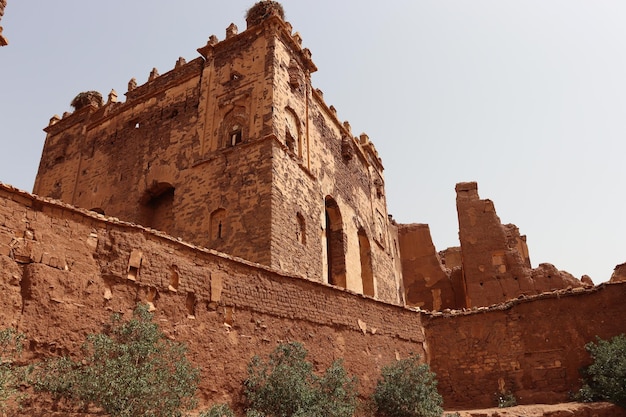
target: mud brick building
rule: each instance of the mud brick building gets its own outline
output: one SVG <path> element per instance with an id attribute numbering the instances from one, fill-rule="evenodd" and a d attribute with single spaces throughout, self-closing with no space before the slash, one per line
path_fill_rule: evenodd
<path id="1" fill-rule="evenodd" d="M 72 103 L 76 111 L 51 118 L 33 193 L 158 230 L 189 242 L 279 270 L 389 302 L 434 310 L 489 305 L 519 296 L 584 284 L 548 264 L 532 271 L 525 239 L 514 225 L 501 225 L 491 201 L 479 199 L 475 182 L 457 185 L 461 247 L 436 253 L 427 225 L 397 225 L 388 214 L 382 161 L 367 134 L 354 135 L 348 121 L 340 121 L 334 108 L 325 104 L 322 92 L 311 85 L 311 74 L 317 70 L 310 51 L 302 46 L 302 39 L 284 19 L 282 5 L 265 1 L 256 4 L 247 15 L 247 29 L 241 32 L 231 23 L 222 42 L 214 35 L 198 51 L 201 56 L 189 62 L 179 57 L 174 69 L 161 75 L 153 68 L 146 83 L 138 86 L 134 78 L 129 82 L 125 102 L 118 101 L 117 92 L 111 91 L 105 103 L 99 92 L 80 93 Z"/>
<path id="2" fill-rule="evenodd" d="M 172 236 L 286 272 L 304 276 L 394 303 L 402 302 L 396 229 L 388 219 L 382 163 L 367 135 L 354 136 L 348 123 L 339 121 L 334 110 L 324 103 L 322 93 L 311 86 L 311 73 L 317 70 L 309 51 L 301 46 L 301 39 L 282 18 L 282 9 L 261 4 L 248 17 L 248 29 L 240 34 L 235 24 L 228 27 L 224 41 L 213 37 L 198 50 L 201 56 L 187 63 L 181 58 L 174 69 L 160 76 L 153 70 L 147 83 L 138 87 L 132 79 L 124 103 L 118 103 L 114 91 L 103 106 L 96 93 L 85 93 L 75 99 L 75 112 L 60 120 L 52 119 L 33 192 L 166 232 Z"/>
<path id="3" fill-rule="evenodd" d="M 437 374 L 446 407 L 492 406 L 495 392 L 511 391 L 520 403 L 561 402 L 580 385 L 578 369 L 589 360 L 583 345 L 598 336 L 606 338 L 626 331 L 622 315 L 626 287 L 624 265 L 619 265 L 610 283 L 594 286 L 588 276 L 578 279 L 546 263 L 532 269 L 527 243 L 516 226 L 501 224 L 492 201 L 480 198 L 476 182 L 456 184 L 460 246 L 436 251 L 426 224 L 398 224 L 388 215 L 382 161 L 367 134 L 355 135 L 310 83 L 316 67 L 299 34 L 284 19 L 282 5 L 264 0 L 250 8 L 244 32 L 231 23 L 223 41 L 212 35 L 194 60 L 178 59 L 173 69 L 161 75 L 154 68 L 145 84 L 130 80 L 123 103 L 114 90 L 105 99 L 95 91 L 80 93 L 72 103 L 75 111 L 51 118 L 33 195 L 0 183 L 0 322 L 20 329 L 28 339 L 26 354 L 31 360 L 78 351 L 85 334 L 96 332 L 112 312 L 130 313 L 137 302 L 149 303 L 161 328 L 172 338 L 188 343 L 190 359 L 203 366 L 200 405 L 224 401 L 238 405 L 240 388 L 251 355 L 269 353 L 279 341 L 302 340 L 320 368 L 341 357 L 350 372 L 358 375 L 361 393 L 370 393 L 384 364 L 419 352 Z"/>

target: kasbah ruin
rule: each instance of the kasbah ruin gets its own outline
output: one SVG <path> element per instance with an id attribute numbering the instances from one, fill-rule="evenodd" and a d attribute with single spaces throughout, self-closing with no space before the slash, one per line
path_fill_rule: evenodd
<path id="1" fill-rule="evenodd" d="M 514 224 L 501 224 L 492 201 L 480 198 L 475 181 L 456 184 L 460 246 L 436 252 L 426 224 L 397 224 L 387 212 L 383 163 L 367 134 L 356 135 L 310 83 L 316 67 L 299 34 L 284 19 L 282 5 L 263 0 L 250 8 L 244 32 L 231 23 L 222 41 L 212 35 L 193 61 L 178 60 L 172 70 L 160 75 L 155 69 L 143 85 L 131 79 L 123 102 L 113 90 L 104 101 L 97 92 L 80 93 L 73 101 L 74 112 L 51 118 L 32 195 L 0 183 L 0 324 L 17 328 L 27 336 L 27 354 L 32 360 L 77 352 L 87 333 L 96 333 L 114 311 L 129 315 L 138 302 L 148 303 L 165 334 L 188 345 L 190 360 L 203 368 L 198 399 L 204 409 L 215 402 L 241 403 L 241 387 L 251 355 L 267 355 L 280 341 L 302 341 L 316 367 L 327 367 L 335 358 L 343 358 L 347 371 L 359 377 L 359 392 L 371 393 L 383 366 L 414 353 L 420 354 L 436 374 L 446 410 L 465 410 L 494 407 L 494 393 L 513 392 L 519 404 L 562 404 L 580 387 L 579 369 L 590 361 L 584 345 L 598 336 L 606 339 L 626 331 L 622 310 L 626 294 L 626 265 L 617 266 L 611 280 L 596 287 L 586 275 L 579 279 L 546 263 L 532 269 L 525 238 Z M 606 405 L 536 415 L 621 416 L 625 411 Z M 69 415 L 43 400 L 24 415 Z M 0 1 L 0 17 L 7 1 Z"/>

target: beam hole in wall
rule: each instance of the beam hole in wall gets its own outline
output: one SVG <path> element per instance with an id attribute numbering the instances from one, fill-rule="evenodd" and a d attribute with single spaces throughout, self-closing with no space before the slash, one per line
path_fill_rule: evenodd
<path id="1" fill-rule="evenodd" d="M 127 277 L 129 280 L 136 281 L 139 275 L 142 262 L 142 258 L 143 254 L 140 250 L 132 250 L 130 254 L 129 259 L 127 270 Z"/>
<path id="2" fill-rule="evenodd" d="M 178 266 L 174 265 L 172 265 L 170 269 L 170 278 L 168 290 L 176 292 L 178 290 L 179 284 L 179 270 Z"/>
<path id="3" fill-rule="evenodd" d="M 188 317 L 189 318 L 195 318 L 196 298 L 195 294 L 191 292 L 188 292 L 186 298 L 185 304 Z"/>
<path id="4" fill-rule="evenodd" d="M 157 289 L 153 287 L 148 287 L 146 293 L 146 303 L 147 303 L 149 307 L 149 311 L 153 311 L 156 310 L 155 303 L 158 298 L 159 295 Z"/>

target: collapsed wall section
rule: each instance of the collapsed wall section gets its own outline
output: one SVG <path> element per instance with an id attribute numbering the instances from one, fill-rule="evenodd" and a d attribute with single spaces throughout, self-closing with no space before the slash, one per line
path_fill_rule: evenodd
<path id="1" fill-rule="evenodd" d="M 479 199 L 477 182 L 456 184 L 457 200 L 456 198 L 459 226 L 459 237 L 461 248 L 464 282 L 467 293 L 467 307 L 493 305 L 523 295 L 529 295 L 571 287 L 582 287 L 583 283 L 566 272 L 558 271 L 553 265 L 543 264 L 532 270 L 525 236 L 520 235 L 518 228 L 511 224 L 503 225 L 496 213 L 492 200 Z"/>
<path id="2" fill-rule="evenodd" d="M 405 297 L 407 305 L 419 307 L 430 311 L 461 307 L 465 306 L 464 294 L 462 283 L 453 283 L 450 271 L 445 270 L 440 258 L 432 242 L 429 226 L 425 224 L 409 224 L 407 225 L 400 225 L 398 230 L 400 251 L 402 255 L 402 269 Z"/>

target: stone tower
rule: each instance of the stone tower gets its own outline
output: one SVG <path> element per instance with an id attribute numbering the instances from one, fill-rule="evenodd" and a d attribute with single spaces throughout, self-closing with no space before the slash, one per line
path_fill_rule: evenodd
<path id="1" fill-rule="evenodd" d="M 211 36 L 206 45 L 198 49 L 201 56 L 189 62 L 179 58 L 174 69 L 160 76 L 155 68 L 145 84 L 138 86 L 133 78 L 129 83 L 125 102 L 119 102 L 113 90 L 105 103 L 98 92 L 81 93 L 73 102 L 75 112 L 51 119 L 33 192 L 59 199 L 71 204 L 159 230 L 192 243 L 277 269 L 348 289 L 389 302 L 402 302 L 396 226 L 388 219 L 382 162 L 367 135 L 353 136 L 349 123 L 338 121 L 334 108 L 325 104 L 322 93 L 311 86 L 311 74 L 317 69 L 300 37 L 284 19 L 282 5 L 272 1 L 261 1 L 248 10 L 246 30 L 240 33 L 233 23 L 227 29 L 224 41 Z"/>

